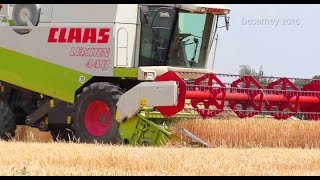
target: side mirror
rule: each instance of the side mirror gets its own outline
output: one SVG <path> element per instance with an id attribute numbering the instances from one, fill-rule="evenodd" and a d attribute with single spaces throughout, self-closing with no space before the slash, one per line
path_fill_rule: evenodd
<path id="1" fill-rule="evenodd" d="M 229 20 L 231 18 L 226 15 L 225 16 L 225 26 L 227 30 L 229 30 L 229 26 L 230 22 Z"/>
<path id="2" fill-rule="evenodd" d="M 147 16 L 148 18 L 147 14 L 149 10 L 147 6 L 141 6 L 140 9 L 140 20 L 141 24 L 148 24 L 148 19 Z"/>

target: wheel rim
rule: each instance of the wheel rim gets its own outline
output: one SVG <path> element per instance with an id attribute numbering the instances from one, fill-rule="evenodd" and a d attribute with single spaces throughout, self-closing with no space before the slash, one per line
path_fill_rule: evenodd
<path id="1" fill-rule="evenodd" d="M 90 103 L 87 108 L 85 114 L 85 125 L 88 132 L 92 135 L 97 137 L 105 135 L 107 133 L 111 126 L 112 121 L 112 117 L 111 112 L 109 108 L 105 102 L 97 100 Z"/>

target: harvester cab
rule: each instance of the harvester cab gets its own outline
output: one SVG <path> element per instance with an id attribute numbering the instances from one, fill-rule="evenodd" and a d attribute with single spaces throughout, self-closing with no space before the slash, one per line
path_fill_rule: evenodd
<path id="1" fill-rule="evenodd" d="M 169 7 L 153 5 L 143 5 L 140 9 L 141 30 L 140 39 L 139 66 L 167 66 L 176 67 L 197 68 L 201 68 L 205 69 L 207 64 L 207 58 L 210 51 L 213 39 L 217 30 L 218 18 L 229 13 L 229 9 L 225 7 L 217 5 L 204 5 L 184 5 Z"/>
<path id="2" fill-rule="evenodd" d="M 198 117 L 205 118 L 215 117 L 225 111 L 229 111 L 241 118 L 246 118 L 261 114 L 270 114 L 277 119 L 285 119 L 298 114 L 312 120 L 319 119 L 320 105 L 320 80 L 267 77 L 262 77 L 216 74 L 208 69 L 208 58 L 218 26 L 218 20 L 224 17 L 225 27 L 229 30 L 229 8 L 221 5 L 207 4 L 75 4 L 70 5 L 58 4 L 19 4 L 11 5 L 3 4 L 0 13 L 4 17 L 0 23 L 0 138 L 7 139 L 13 136 L 17 125 L 26 125 L 50 132 L 55 140 L 78 140 L 82 142 L 92 142 L 161 145 L 173 136 L 175 129 L 173 125 L 180 120 Z M 210 146 L 186 129 L 178 129 L 181 133 L 206 146 Z M 298 81 L 302 82 L 302 87 L 295 86 Z"/>

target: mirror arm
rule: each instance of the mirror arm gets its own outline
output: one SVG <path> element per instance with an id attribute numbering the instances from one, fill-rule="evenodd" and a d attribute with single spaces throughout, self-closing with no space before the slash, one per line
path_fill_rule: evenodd
<path id="1" fill-rule="evenodd" d="M 225 19 L 225 25 L 227 32 L 229 29 L 229 22 L 230 16 L 229 18 L 226 14 L 224 15 Z"/>

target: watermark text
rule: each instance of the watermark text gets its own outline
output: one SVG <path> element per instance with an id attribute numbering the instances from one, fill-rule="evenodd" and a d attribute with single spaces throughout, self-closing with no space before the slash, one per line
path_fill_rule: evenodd
<path id="1" fill-rule="evenodd" d="M 251 26 L 269 26 L 273 27 L 286 26 L 300 26 L 301 24 L 301 19 L 297 18 L 248 18 L 242 17 L 242 25 Z"/>

